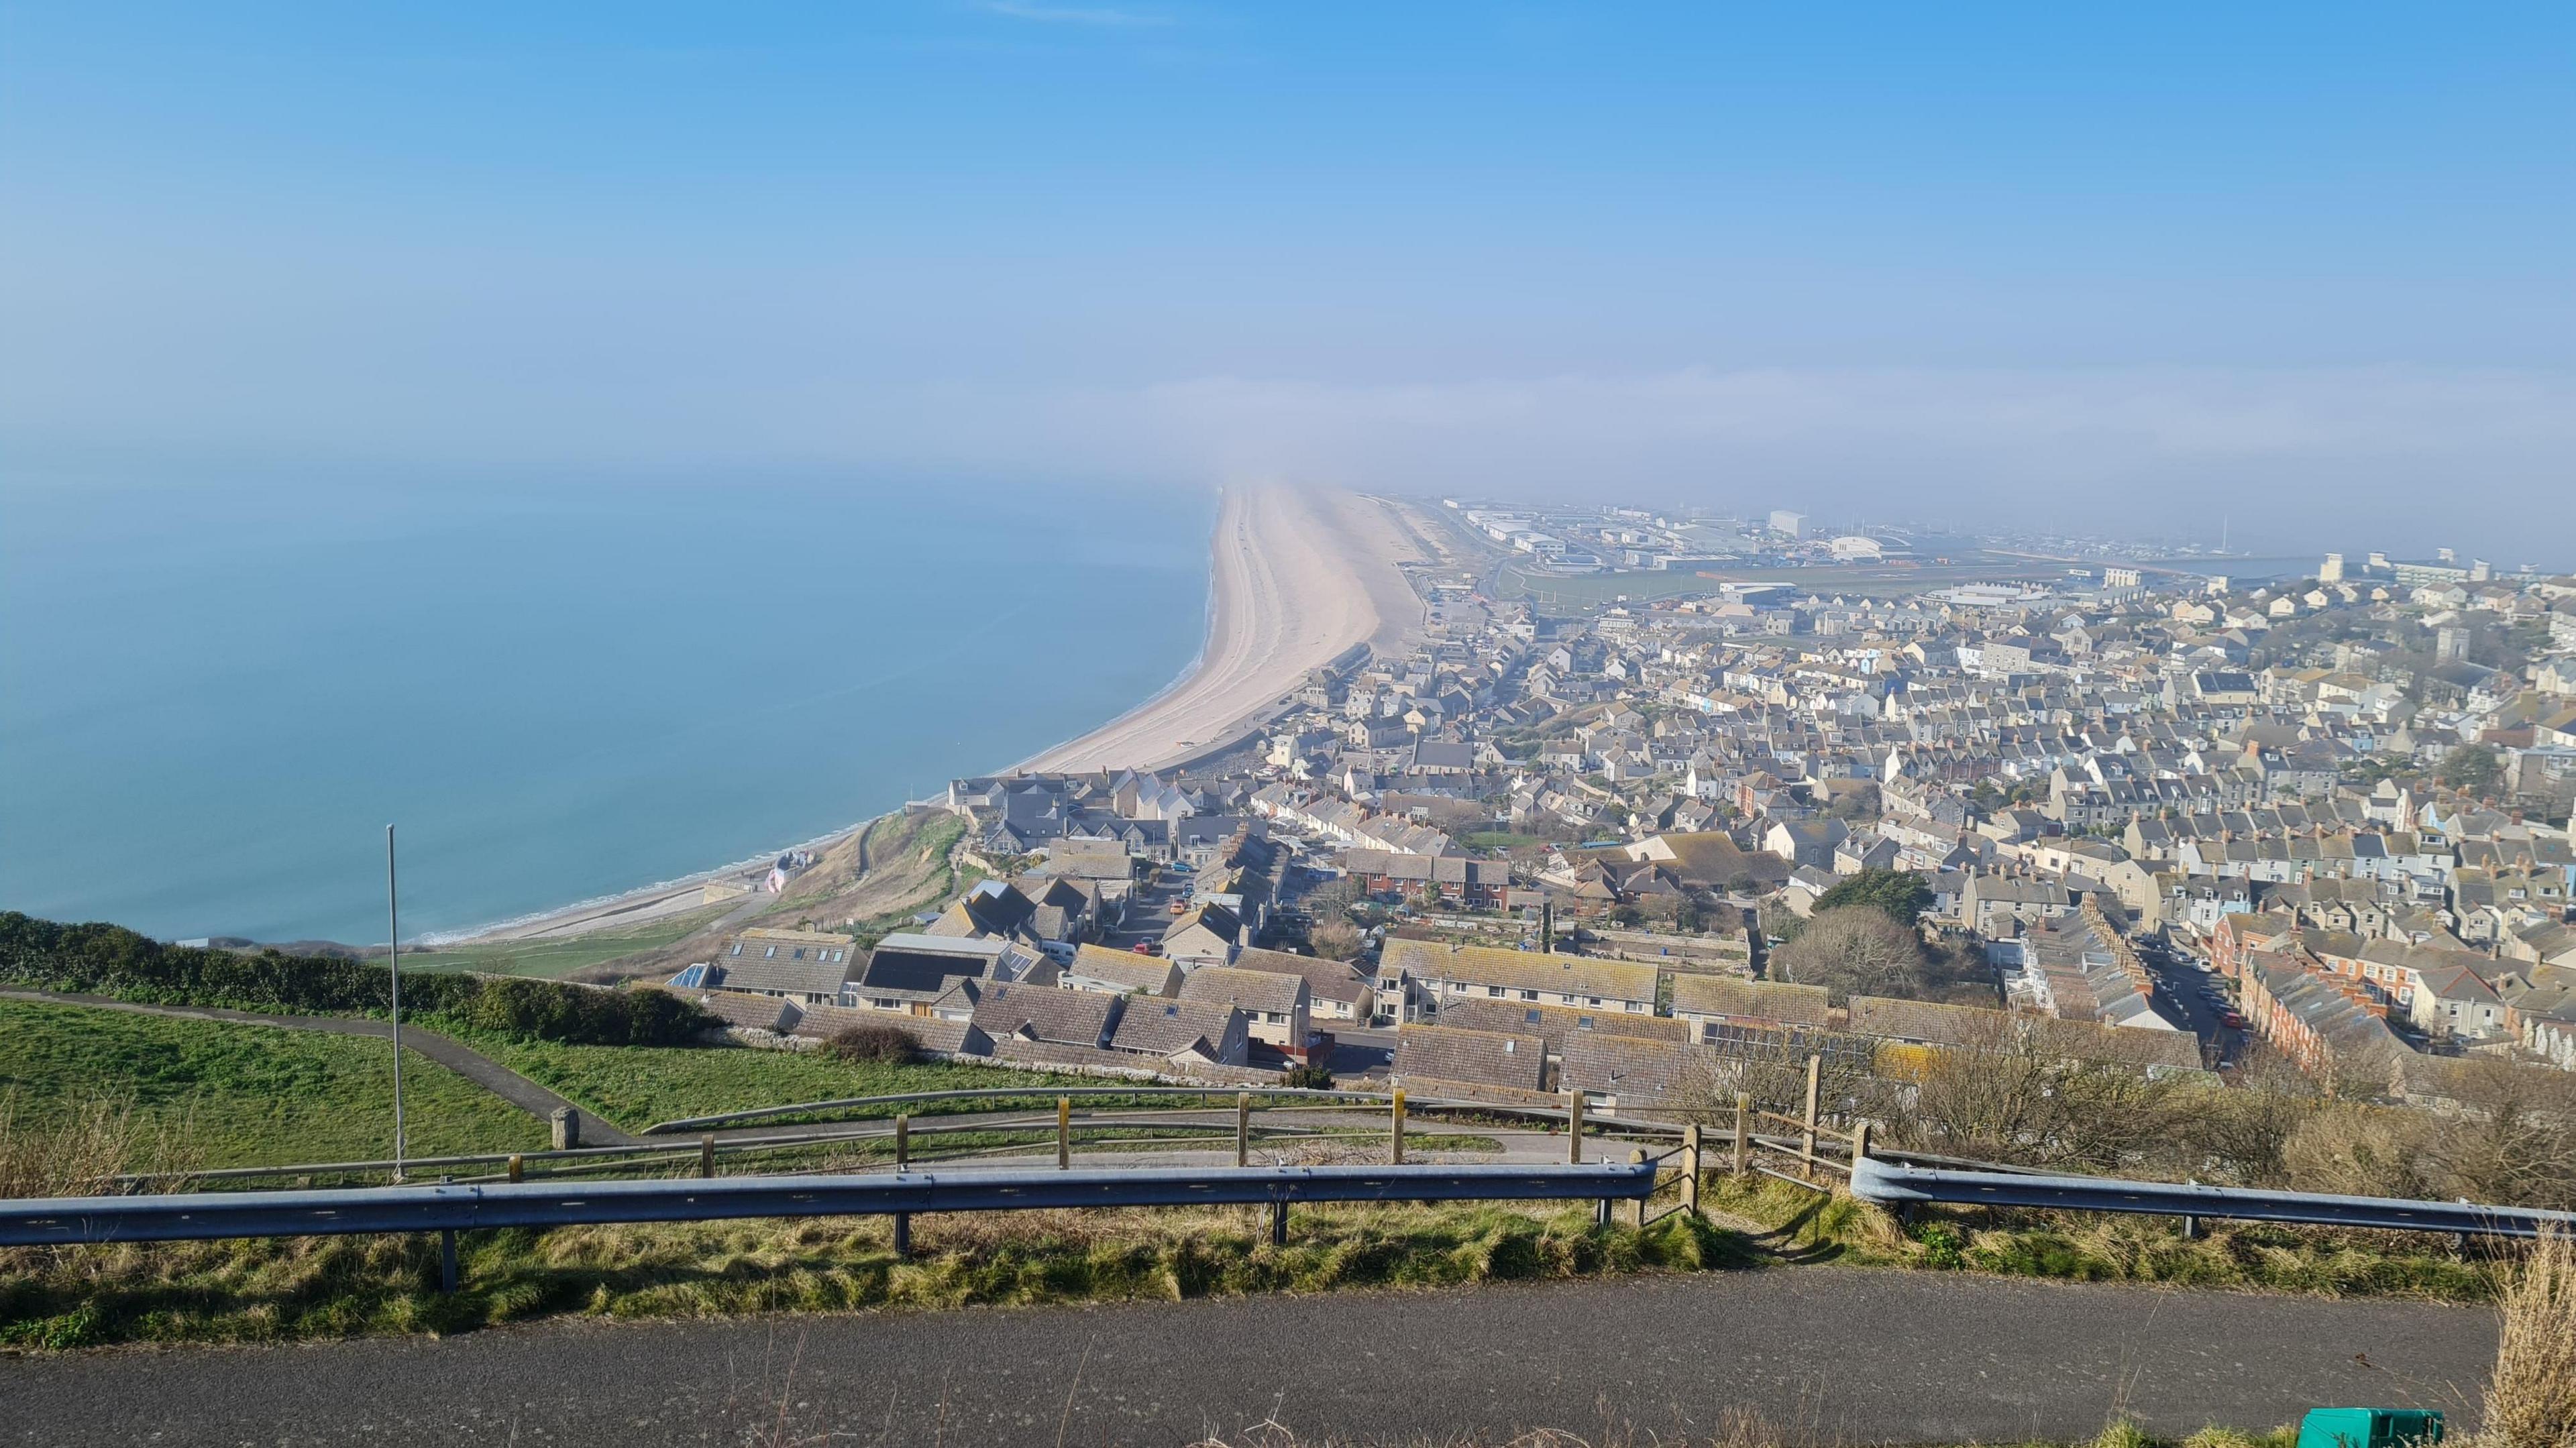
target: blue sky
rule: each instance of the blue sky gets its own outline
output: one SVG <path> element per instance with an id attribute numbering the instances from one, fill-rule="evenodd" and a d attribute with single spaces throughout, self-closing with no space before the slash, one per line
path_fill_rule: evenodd
<path id="1" fill-rule="evenodd" d="M 2576 534 L 2576 5 L 1478 5 L 885 3 L 827 5 L 5 6 L 0 29 L 0 444 L 44 469 L 403 463 L 619 471 L 798 465 L 1149 477 L 1185 484 L 1257 476 L 1488 492 L 1636 493 L 1747 506 L 1787 494 L 1883 512 L 1937 494 L 1944 512 L 2137 527 L 2219 509 L 2301 545 L 2397 528 L 2418 488 L 2479 503 L 2462 542 Z"/>

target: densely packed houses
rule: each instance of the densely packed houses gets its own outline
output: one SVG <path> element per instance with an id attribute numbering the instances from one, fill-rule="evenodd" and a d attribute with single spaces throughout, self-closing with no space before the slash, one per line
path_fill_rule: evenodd
<path id="1" fill-rule="evenodd" d="M 1647 1100 L 1677 1069 L 1670 1054 L 1827 1031 L 1936 1046 L 1975 1003 L 1856 999 L 1841 1005 L 1762 976 L 1759 921 L 1806 913 L 1838 882 L 1869 871 L 1912 871 L 1928 886 L 1928 936 L 1993 963 L 1991 1016 L 2119 1032 L 2150 1063 L 2193 1068 L 2229 1057 L 2242 1030 L 2313 1070 L 2388 1055 L 2501 1054 L 2576 1069 L 2576 946 L 2567 815 L 2576 787 L 2576 580 L 2374 557 L 2264 584 L 2114 565 L 2066 577 L 1848 595 L 1765 582 L 1573 607 L 1504 599 L 1488 578 L 1424 573 L 1428 636 L 1403 656 L 1351 655 L 1306 678 L 1256 736 L 1176 770 L 964 779 L 934 804 L 966 818 L 973 849 L 1020 871 L 923 923 L 927 934 L 1007 940 L 1057 969 L 1052 988 L 1106 989 L 1245 1017 L 1253 1044 L 1297 1046 L 1282 1029 L 1397 1027 L 1396 1072 Z M 1462 508 L 1462 531 L 1488 538 L 1505 566 L 1562 573 L 1689 564 L 1709 532 L 1618 509 L 1584 519 Z M 1193 886 L 1144 959 L 1088 968 L 1138 877 L 1187 871 Z M 1261 948 L 1306 944 L 1317 881 L 1340 883 L 1326 915 L 1372 900 L 1384 925 L 1350 968 Z M 1905 550 L 1751 528 L 1782 563 L 1907 565 Z M 1247 954 L 1307 962 L 1307 1003 L 1291 1012 L 1232 974 Z M 907 999 L 906 1011 L 1026 1038 L 1028 1027 Z M 1225 1056 L 1226 1029 L 1209 1025 L 1181 1049 Z M 1679 1022 L 1670 1036 L 1636 1034 L 1635 1018 Z M 1736 943 L 1731 956 L 1691 948 L 1711 935 Z M 1115 1021 L 1086 1050 L 1117 1050 Z"/>

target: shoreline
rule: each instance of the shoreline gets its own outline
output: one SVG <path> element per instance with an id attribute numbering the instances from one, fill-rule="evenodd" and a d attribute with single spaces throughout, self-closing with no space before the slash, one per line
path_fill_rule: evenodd
<path id="1" fill-rule="evenodd" d="M 1210 539 L 1209 626 L 1198 653 L 1172 681 L 1127 712 L 998 772 L 1073 772 L 1096 768 L 1162 769 L 1256 728 L 1308 672 L 1362 641 L 1381 651 L 1408 646 L 1423 627 L 1423 607 L 1397 563 L 1422 560 L 1384 501 L 1343 491 L 1268 487 L 1226 489 Z M 822 853 L 900 807 L 815 837 L 698 872 L 505 920 L 414 937 L 413 945 L 439 947 L 569 938 L 707 908 L 705 885 L 762 870 L 775 856 L 797 848 Z"/>

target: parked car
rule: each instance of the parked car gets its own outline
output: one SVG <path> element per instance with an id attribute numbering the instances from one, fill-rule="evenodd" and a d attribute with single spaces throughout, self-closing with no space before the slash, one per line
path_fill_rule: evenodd
<path id="1" fill-rule="evenodd" d="M 2232 1029 L 2242 1029 L 2245 1024 L 2244 1018 L 2237 1012 L 2232 1009 L 2223 1013 L 2221 1017 L 2221 1023 L 2225 1026 Z"/>

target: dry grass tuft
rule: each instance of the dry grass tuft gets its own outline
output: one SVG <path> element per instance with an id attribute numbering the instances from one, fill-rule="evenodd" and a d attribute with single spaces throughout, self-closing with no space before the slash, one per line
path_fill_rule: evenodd
<path id="1" fill-rule="evenodd" d="M 2497 1362 L 2483 1405 L 2481 1429 L 2472 1448 L 2576 1448 L 2576 1237 L 2553 1231 L 2537 1240 L 2502 1295 L 2502 1329 Z"/>
<path id="2" fill-rule="evenodd" d="M 119 1190 L 114 1179 L 126 1174 L 182 1172 L 194 1166 L 188 1123 L 153 1119 L 138 1112 L 132 1097 L 101 1097 L 82 1102 L 66 1115 L 40 1114 L 12 1093 L 0 1096 L 0 1199 L 111 1194 Z M 163 1190 L 185 1190 L 183 1182 L 171 1181 Z"/>

